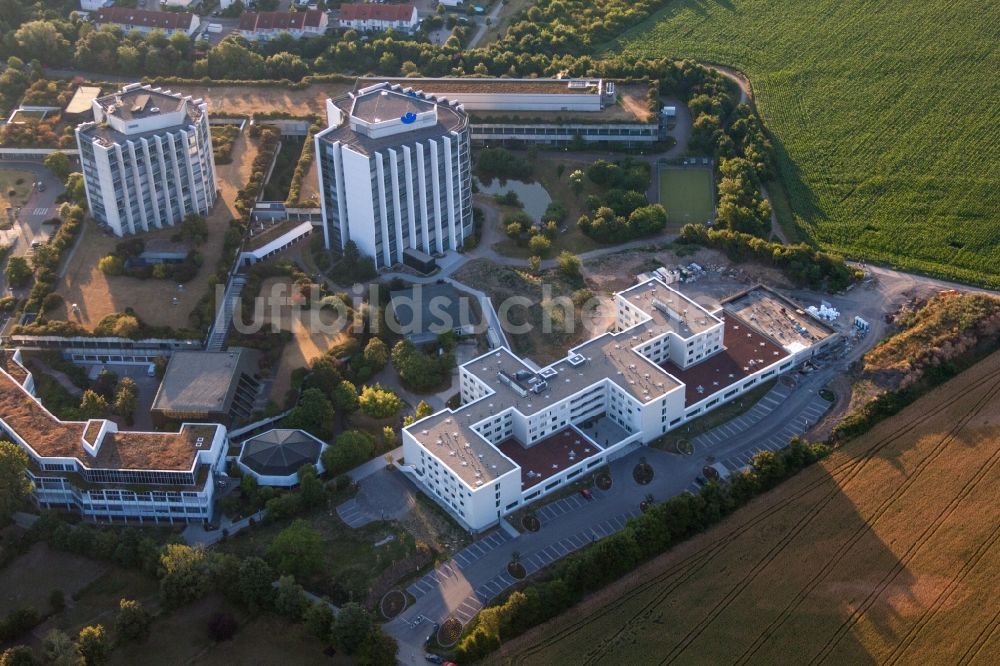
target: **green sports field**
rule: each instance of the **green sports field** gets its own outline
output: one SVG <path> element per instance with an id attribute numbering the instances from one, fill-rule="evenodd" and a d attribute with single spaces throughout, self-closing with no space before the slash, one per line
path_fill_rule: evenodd
<path id="1" fill-rule="evenodd" d="M 778 149 L 781 174 L 794 215 L 782 223 L 795 225 L 821 245 L 856 256 L 966 281 L 1000 285 L 1000 76 L 1000 3 L 971 0 L 916 2 L 909 0 L 677 0 L 609 49 L 633 57 L 656 56 L 689 57 L 736 67 L 750 76 L 757 105 Z"/>
<path id="2" fill-rule="evenodd" d="M 681 225 L 689 223 L 704 223 L 714 216 L 713 193 L 713 172 L 707 168 L 679 168 L 659 167 L 659 202 L 667 209 L 669 224 L 674 225 Z"/>

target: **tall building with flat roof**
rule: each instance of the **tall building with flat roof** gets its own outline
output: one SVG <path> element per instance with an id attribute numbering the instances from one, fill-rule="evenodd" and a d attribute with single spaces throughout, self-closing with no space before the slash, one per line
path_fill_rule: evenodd
<path id="1" fill-rule="evenodd" d="M 472 229 L 471 176 L 468 119 L 462 107 L 419 92 L 386 83 L 380 83 L 327 101 L 328 128 L 315 136 L 326 247 L 339 251 L 348 240 L 354 241 L 362 253 L 373 257 L 377 269 L 403 262 L 405 249 L 416 249 L 431 255 L 460 248 Z"/>
<path id="2" fill-rule="evenodd" d="M 131 84 L 116 93 L 93 100 L 94 121 L 77 126 L 76 133 L 89 208 L 94 218 L 120 236 L 174 226 L 190 213 L 207 214 L 215 202 L 217 194 L 216 174 L 206 105 L 203 101 L 140 84 Z"/>

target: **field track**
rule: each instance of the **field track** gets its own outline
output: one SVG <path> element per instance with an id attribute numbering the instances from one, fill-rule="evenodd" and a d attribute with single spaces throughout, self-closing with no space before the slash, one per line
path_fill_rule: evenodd
<path id="1" fill-rule="evenodd" d="M 741 511 L 716 528 L 669 553 L 580 607 L 505 647 L 503 662 L 534 664 L 571 656 L 588 665 L 620 654 L 623 647 L 642 651 L 642 663 L 698 662 L 707 642 L 727 664 L 773 662 L 775 647 L 797 639 L 810 649 L 796 654 L 799 661 L 839 663 L 859 649 L 883 663 L 913 663 L 913 653 L 930 641 L 942 610 L 954 611 L 985 570 L 996 570 L 1000 524 L 994 510 L 975 539 L 947 549 L 955 533 L 966 531 L 969 509 L 983 493 L 996 498 L 1000 449 L 996 444 L 1000 424 L 1000 354 L 996 354 L 904 412 Z M 949 575 L 915 603 L 913 612 L 892 617 L 893 635 L 868 644 L 870 617 L 884 614 L 885 596 L 914 585 L 914 573 L 926 559 L 947 552 L 954 563 L 943 568 Z M 970 623 L 948 657 L 962 664 L 984 656 L 984 649 L 1000 629 L 1000 612 Z M 789 554 L 808 550 L 818 536 L 830 537 L 801 570 L 789 571 Z M 848 592 L 832 612 L 821 602 L 817 621 L 817 601 L 839 586 Z M 909 531 L 895 540 L 890 557 L 880 535 L 890 533 L 908 519 Z M 778 538 L 758 552 L 741 544 L 775 531 Z M 857 558 L 864 550 L 874 551 L 874 560 L 890 560 L 869 572 Z M 906 507 L 918 505 L 911 497 L 932 497 L 917 515 L 906 517 Z M 795 579 L 795 585 L 774 584 L 775 569 Z M 872 501 L 852 506 L 872 488 L 881 489 Z M 685 596 L 704 600 L 696 606 L 679 606 Z M 803 617 L 814 630 L 813 635 L 802 635 Z M 885 462 L 905 459 L 904 472 Z M 733 628 L 732 616 L 753 618 Z M 969 437 L 986 438 L 979 446 L 969 447 Z M 773 585 L 775 598 L 759 597 Z M 850 520 L 837 520 L 846 506 Z M 654 640 L 645 641 L 653 630 L 662 633 Z"/>

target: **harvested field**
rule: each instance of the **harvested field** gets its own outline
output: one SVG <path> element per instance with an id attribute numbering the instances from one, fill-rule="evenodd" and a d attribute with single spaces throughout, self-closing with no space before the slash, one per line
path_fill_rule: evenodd
<path id="1" fill-rule="evenodd" d="M 213 115 L 266 113 L 276 111 L 300 115 L 315 114 L 325 114 L 325 100 L 345 93 L 353 89 L 353 83 L 324 83 L 311 85 L 303 89 L 288 89 L 277 86 L 208 86 L 172 85 L 168 87 L 173 91 L 205 99 L 208 105 L 209 113 Z"/>
<path id="2" fill-rule="evenodd" d="M 65 304 L 52 313 L 52 319 L 72 319 L 91 331 L 105 316 L 131 307 L 146 324 L 180 329 L 189 326 L 189 316 L 200 298 L 205 294 L 208 278 L 215 272 L 215 265 L 222 251 L 224 233 L 230 220 L 238 216 L 233 204 L 238 190 L 249 181 L 252 164 L 257 152 L 256 145 L 241 134 L 235 141 L 230 164 L 217 166 L 217 177 L 221 195 L 207 217 L 210 237 L 198 250 L 204 258 L 204 263 L 196 276 L 179 289 L 176 284 L 156 279 L 143 280 L 125 276 L 106 276 L 97 267 L 100 258 L 111 252 L 120 239 L 101 233 L 93 223 L 87 223 L 81 238 L 65 269 L 64 276 L 56 291 L 64 298 Z M 143 240 L 168 239 L 177 232 L 169 228 L 139 235 Z M 79 314 L 68 315 L 67 306 L 78 303 Z"/>
<path id="3" fill-rule="evenodd" d="M 660 664 L 673 663 L 991 663 L 1000 649 L 1000 618 L 990 592 L 1000 587 L 1000 517 L 994 507 L 1000 487 L 998 435 L 1000 431 L 1000 355 L 996 353 L 825 459 L 737 512 L 716 527 L 660 557 L 565 614 L 508 643 L 488 662 L 528 664 L 621 662 L 648 664 L 653 653 Z"/>

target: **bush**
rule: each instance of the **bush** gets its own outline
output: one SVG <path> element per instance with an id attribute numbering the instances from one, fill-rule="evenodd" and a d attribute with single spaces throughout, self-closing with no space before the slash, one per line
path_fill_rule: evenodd
<path id="1" fill-rule="evenodd" d="M 107 255 L 99 260 L 98 265 L 99 270 L 106 275 L 113 276 L 118 276 L 124 274 L 125 266 L 124 260 L 120 257 L 115 255 Z"/>
<path id="2" fill-rule="evenodd" d="M 495 177 L 504 180 L 509 179 L 526 180 L 532 177 L 533 167 L 531 162 L 516 155 L 507 149 L 499 148 L 485 148 L 480 151 L 476 161 L 477 174 L 485 181 L 490 181 Z"/>
<path id="3" fill-rule="evenodd" d="M 392 362 L 397 371 L 404 386 L 409 389 L 420 392 L 426 392 L 441 386 L 451 375 L 451 371 L 456 365 L 454 354 L 450 351 L 440 354 L 427 354 L 420 351 L 409 341 L 404 340 L 394 345 L 392 353 Z"/>

